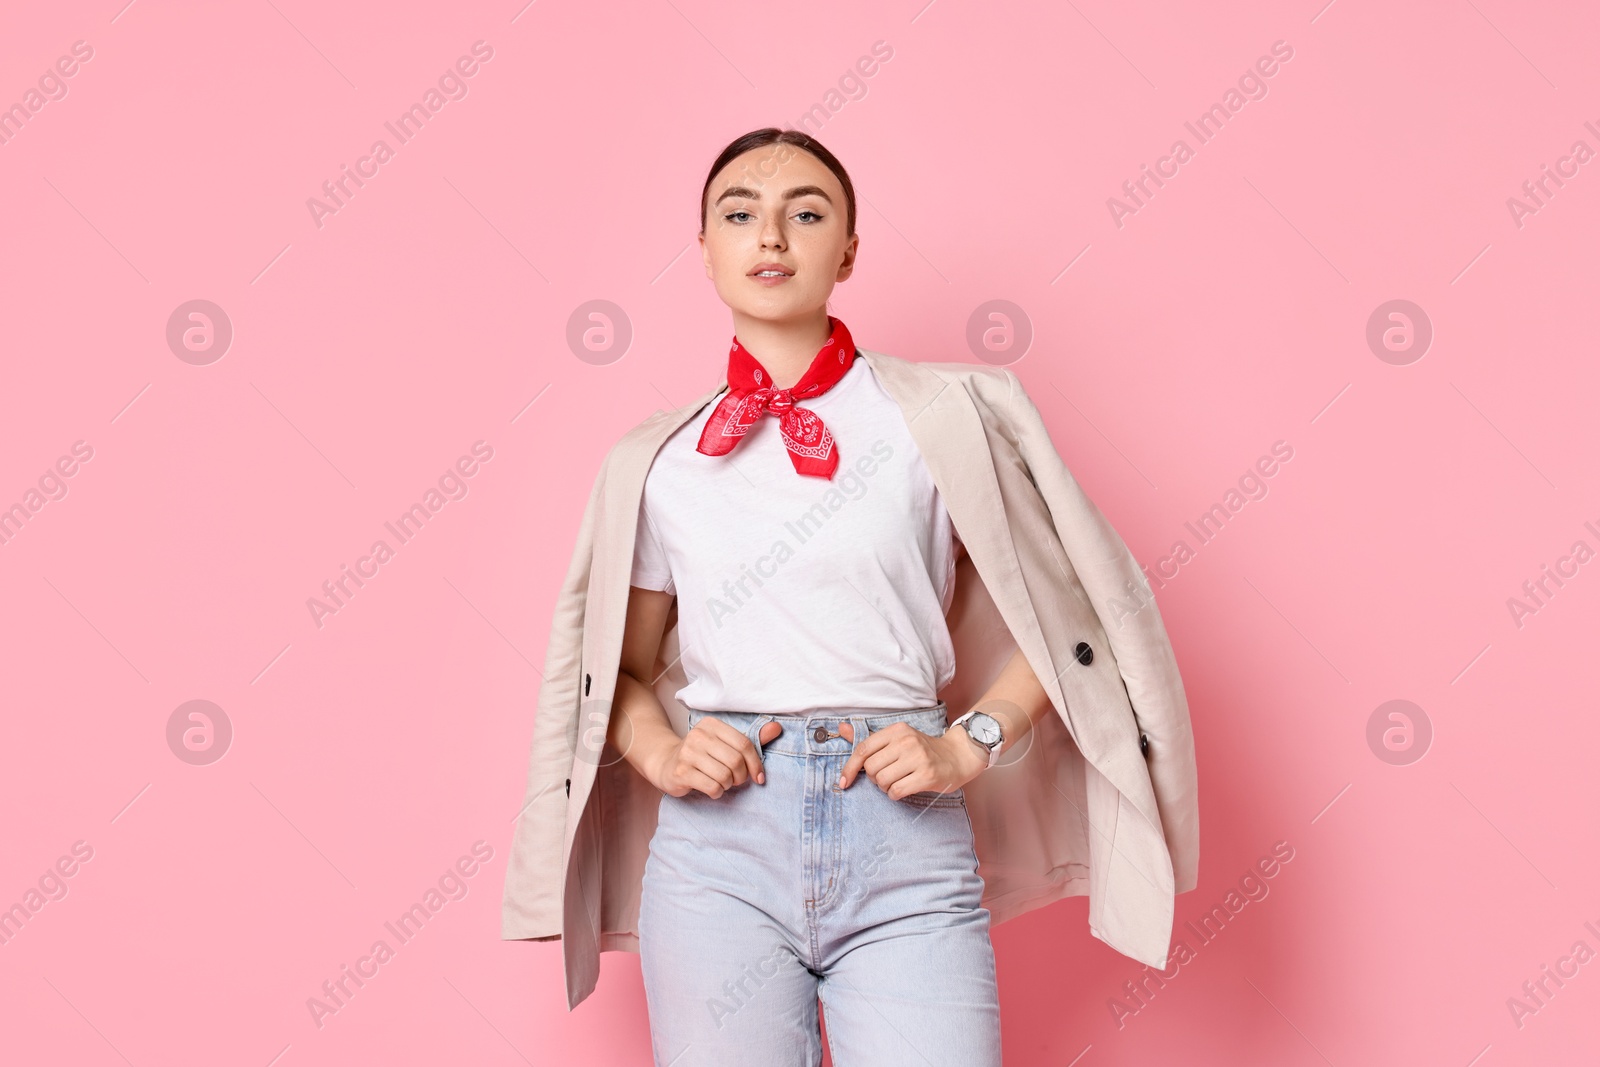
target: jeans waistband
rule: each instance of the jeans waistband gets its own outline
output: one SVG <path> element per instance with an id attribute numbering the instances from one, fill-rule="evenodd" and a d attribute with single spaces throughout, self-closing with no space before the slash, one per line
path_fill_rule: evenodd
<path id="1" fill-rule="evenodd" d="M 855 741 L 897 722 L 904 722 L 921 732 L 934 736 L 942 734 L 947 726 L 947 705 L 941 701 L 929 707 L 892 711 L 879 709 L 831 708 L 802 713 L 780 714 L 689 709 L 688 727 L 692 728 L 704 717 L 714 717 L 732 726 L 757 744 L 761 728 L 769 722 L 778 722 L 783 728 L 782 734 L 761 748 L 764 753 L 803 756 L 828 756 L 847 755 L 853 747 L 853 741 L 844 739 L 839 728 L 841 723 L 850 722 Z"/>

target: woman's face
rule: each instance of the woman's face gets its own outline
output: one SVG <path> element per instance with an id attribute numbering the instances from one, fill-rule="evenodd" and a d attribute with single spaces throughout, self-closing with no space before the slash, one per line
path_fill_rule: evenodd
<path id="1" fill-rule="evenodd" d="M 734 311 L 763 321 L 782 322 L 809 317 L 825 306 L 835 284 L 851 274 L 859 237 L 847 234 L 847 206 L 841 182 L 815 156 L 791 145 L 776 144 L 749 151 L 735 158 L 714 177 L 708 190 L 705 228 L 700 237 L 706 271 L 721 299 Z M 760 277 L 763 267 L 781 272 L 775 277 Z"/>

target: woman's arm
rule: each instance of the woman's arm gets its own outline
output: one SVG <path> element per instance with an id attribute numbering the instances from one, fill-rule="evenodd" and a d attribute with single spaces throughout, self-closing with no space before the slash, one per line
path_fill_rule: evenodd
<path id="1" fill-rule="evenodd" d="M 679 797 L 696 788 L 712 797 L 720 797 L 725 790 L 753 778 L 764 785 L 764 771 L 758 750 L 743 733 L 709 715 L 683 738 L 678 736 L 654 691 L 652 674 L 674 594 L 630 586 L 616 689 L 607 730 L 608 740 L 641 775 L 663 792 Z"/>
<path id="2" fill-rule="evenodd" d="M 617 681 L 607 731 L 608 740 L 651 784 L 659 784 L 654 765 L 661 753 L 678 739 L 651 685 L 654 663 L 674 597 L 673 593 L 630 587 Z"/>
<path id="3" fill-rule="evenodd" d="M 1052 705 L 1044 689 L 1019 647 L 991 686 L 973 706 L 975 710 L 988 714 L 1001 722 L 1004 739 L 1001 752 L 1007 751 L 1022 740 Z M 957 737 L 976 753 L 979 747 L 967 737 Z M 953 732 L 959 735 L 965 730 Z"/>

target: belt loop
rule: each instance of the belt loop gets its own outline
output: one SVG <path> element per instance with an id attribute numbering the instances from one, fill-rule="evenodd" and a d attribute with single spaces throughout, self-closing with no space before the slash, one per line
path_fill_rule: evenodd
<path id="1" fill-rule="evenodd" d="M 759 736 L 761 729 L 769 722 L 777 720 L 773 715 L 763 713 L 756 716 L 753 722 L 747 730 L 747 737 L 759 752 L 762 748 Z"/>
<path id="2" fill-rule="evenodd" d="M 848 717 L 852 725 L 854 737 L 852 744 L 852 750 L 864 740 L 868 734 L 866 722 L 867 716 L 863 712 Z"/>

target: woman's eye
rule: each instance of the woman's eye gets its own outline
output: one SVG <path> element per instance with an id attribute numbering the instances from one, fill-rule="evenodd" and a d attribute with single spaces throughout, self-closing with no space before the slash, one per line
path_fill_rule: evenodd
<path id="1" fill-rule="evenodd" d="M 813 220 L 820 221 L 823 217 L 823 216 L 809 209 L 806 209 L 796 214 L 797 219 L 803 216 L 811 216 Z"/>
<path id="2" fill-rule="evenodd" d="M 735 211 L 724 216 L 725 220 L 734 221 L 742 221 L 750 217 L 750 213 L 745 211 Z"/>

